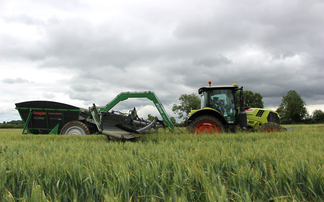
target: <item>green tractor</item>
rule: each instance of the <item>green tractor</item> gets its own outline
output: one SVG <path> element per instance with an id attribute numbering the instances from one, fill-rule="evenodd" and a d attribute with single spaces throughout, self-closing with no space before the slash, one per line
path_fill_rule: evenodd
<path id="1" fill-rule="evenodd" d="M 201 109 L 191 111 L 186 119 L 186 125 L 189 132 L 195 134 L 210 133 L 208 134 L 227 132 L 234 132 L 240 128 L 244 130 L 268 132 L 279 132 L 284 130 L 280 125 L 280 121 L 278 113 L 271 110 L 256 108 L 252 108 L 244 106 L 243 95 L 243 87 L 239 88 L 237 84 L 216 86 L 211 86 L 211 81 L 209 81 L 209 86 L 202 87 L 197 91 L 201 96 Z M 240 93 L 240 99 L 236 101 L 235 95 L 238 90 Z"/>

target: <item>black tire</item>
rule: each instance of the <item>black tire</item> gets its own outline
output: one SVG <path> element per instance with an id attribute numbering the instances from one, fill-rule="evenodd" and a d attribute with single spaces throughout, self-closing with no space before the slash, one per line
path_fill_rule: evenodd
<path id="1" fill-rule="evenodd" d="M 63 127 L 60 132 L 61 135 L 89 135 L 90 133 L 90 131 L 88 127 L 83 123 L 79 121 L 71 121 L 67 123 L 63 126 Z"/>
<path id="2" fill-rule="evenodd" d="M 222 123 L 216 118 L 212 116 L 204 115 L 196 118 L 189 124 L 188 129 L 190 133 L 195 134 L 202 134 L 207 133 L 212 134 L 217 133 L 221 133 L 224 131 L 224 127 Z"/>
<path id="3" fill-rule="evenodd" d="M 279 132 L 283 131 L 283 129 L 279 124 L 272 122 L 269 122 L 262 124 L 259 129 L 260 132 L 265 132 L 269 133 L 274 132 Z"/>

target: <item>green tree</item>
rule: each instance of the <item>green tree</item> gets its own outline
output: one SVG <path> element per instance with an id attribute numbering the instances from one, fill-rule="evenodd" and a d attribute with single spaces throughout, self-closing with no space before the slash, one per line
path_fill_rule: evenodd
<path id="1" fill-rule="evenodd" d="M 170 120 L 174 126 L 176 123 L 176 119 L 173 117 L 171 117 Z"/>
<path id="2" fill-rule="evenodd" d="M 247 106 L 249 106 L 253 108 L 263 108 L 264 106 L 264 102 L 262 101 L 263 97 L 260 93 L 255 92 L 255 93 L 251 91 L 247 90 L 246 89 L 243 93 L 244 103 Z M 235 97 L 236 95 L 236 100 L 239 101 L 240 92 L 238 91 L 237 90 Z"/>
<path id="3" fill-rule="evenodd" d="M 174 104 L 172 108 L 172 110 L 174 113 L 179 115 L 179 118 L 184 118 L 188 115 L 191 110 L 200 108 L 200 100 L 199 96 L 193 93 L 189 95 L 186 94 L 182 94 L 179 98 L 180 104 L 178 105 Z"/>
<path id="4" fill-rule="evenodd" d="M 307 111 L 305 106 L 306 104 L 305 102 L 298 93 L 294 90 L 289 90 L 291 91 L 288 91 L 287 95 L 282 97 L 282 103 L 280 104 L 278 109 L 276 110 L 279 114 L 281 118 L 281 122 L 285 124 L 296 123 L 301 123 L 303 120 L 307 115 Z"/>
<path id="5" fill-rule="evenodd" d="M 149 121 L 153 121 L 154 119 L 158 119 L 158 117 L 156 116 L 154 116 L 150 114 L 148 114 L 148 116 L 147 120 Z"/>
<path id="6" fill-rule="evenodd" d="M 312 116 L 313 123 L 324 123 L 324 112 L 321 110 L 315 110 L 313 113 L 313 118 Z"/>

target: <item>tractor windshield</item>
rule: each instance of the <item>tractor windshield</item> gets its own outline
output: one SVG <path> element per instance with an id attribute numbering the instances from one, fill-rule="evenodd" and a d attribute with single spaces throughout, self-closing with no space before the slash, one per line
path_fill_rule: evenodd
<path id="1" fill-rule="evenodd" d="M 208 107 L 210 107 L 217 110 L 218 111 L 223 114 L 229 123 L 234 123 L 235 121 L 235 111 L 236 113 L 235 106 L 234 97 L 232 89 L 216 89 L 212 90 L 203 92 L 202 98 L 201 101 L 201 108 Z"/>

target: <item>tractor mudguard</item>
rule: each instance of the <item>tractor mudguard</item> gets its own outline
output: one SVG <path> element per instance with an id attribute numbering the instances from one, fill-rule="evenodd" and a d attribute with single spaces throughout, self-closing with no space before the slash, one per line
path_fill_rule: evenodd
<path id="1" fill-rule="evenodd" d="M 191 111 L 186 119 L 186 126 L 188 126 L 190 122 L 191 122 L 198 117 L 206 115 L 212 116 L 216 118 L 225 126 L 229 125 L 226 119 L 223 115 L 223 114 L 216 110 L 212 108 L 207 107 L 199 110 L 193 110 Z"/>

